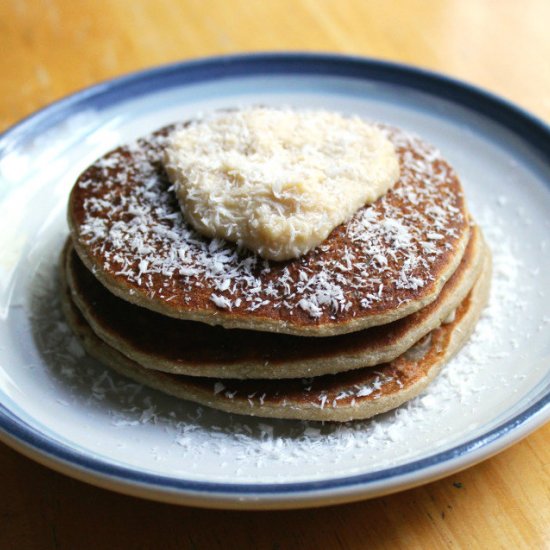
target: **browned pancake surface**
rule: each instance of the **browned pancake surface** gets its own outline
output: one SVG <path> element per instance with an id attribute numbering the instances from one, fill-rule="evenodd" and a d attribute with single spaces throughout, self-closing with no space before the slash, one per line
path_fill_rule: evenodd
<path id="1" fill-rule="evenodd" d="M 127 300 L 170 316 L 233 327 L 319 336 L 347 332 L 389 322 L 414 312 L 433 300 L 459 263 L 468 239 L 468 221 L 461 187 L 455 172 L 434 148 L 398 130 L 387 130 L 400 157 L 401 175 L 395 187 L 373 204 L 360 209 L 349 222 L 336 228 L 323 244 L 301 258 L 286 262 L 269 262 L 224 241 L 204 238 L 185 223 L 162 166 L 162 151 L 166 130 L 115 150 L 97 161 L 79 177 L 70 198 L 69 219 L 76 249 L 85 263 L 112 292 Z"/>

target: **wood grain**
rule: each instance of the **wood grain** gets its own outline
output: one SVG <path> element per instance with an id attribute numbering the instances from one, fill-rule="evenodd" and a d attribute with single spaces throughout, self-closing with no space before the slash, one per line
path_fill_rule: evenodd
<path id="1" fill-rule="evenodd" d="M 344 52 L 412 63 L 462 78 L 497 92 L 550 121 L 550 2 L 543 0 L 525 2 L 460 0 L 365 1 L 357 0 L 187 0 L 183 1 L 92 0 L 3 0 L 0 4 L 0 131 L 55 99 L 99 81 L 144 67 L 198 56 L 260 50 L 309 50 Z M 48 549 L 125 548 L 335 548 L 550 548 L 550 424 L 510 449 L 476 467 L 427 486 L 371 501 L 324 509 L 287 512 L 217 512 L 152 503 L 104 491 L 56 474 L 26 459 L 4 446 L 0 447 L 0 548 Z"/>

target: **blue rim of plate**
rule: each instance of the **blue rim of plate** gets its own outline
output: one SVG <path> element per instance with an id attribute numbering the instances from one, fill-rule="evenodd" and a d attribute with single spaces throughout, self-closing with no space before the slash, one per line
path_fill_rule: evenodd
<path id="1" fill-rule="evenodd" d="M 550 126 L 514 104 L 480 88 L 434 72 L 402 64 L 365 58 L 330 54 L 300 53 L 266 53 L 216 57 L 172 64 L 134 73 L 93 86 L 58 101 L 29 116 L 0 135 L 0 156 L 22 137 L 27 138 L 43 131 L 84 108 L 93 107 L 97 109 L 173 87 L 229 78 L 264 75 L 310 75 L 351 78 L 385 83 L 434 95 L 483 115 L 511 131 L 529 145 L 545 164 L 550 164 Z M 550 418 L 550 391 L 543 396 L 520 413 L 480 436 L 442 452 L 398 466 L 351 476 L 305 482 L 251 484 L 193 481 L 154 474 L 112 464 L 77 451 L 44 435 L 0 404 L 0 431 L 5 442 L 37 454 L 53 466 L 57 463 L 68 465 L 74 472 L 85 472 L 93 478 L 115 480 L 125 486 L 133 485 L 153 491 L 198 495 L 203 498 L 262 496 L 267 498 L 316 494 L 320 492 L 360 488 L 365 490 L 376 483 L 394 481 L 423 472 L 467 456 L 475 451 L 483 451 L 482 456 L 463 463 L 462 468 L 502 449 L 498 442 L 537 419 L 524 435 Z"/>

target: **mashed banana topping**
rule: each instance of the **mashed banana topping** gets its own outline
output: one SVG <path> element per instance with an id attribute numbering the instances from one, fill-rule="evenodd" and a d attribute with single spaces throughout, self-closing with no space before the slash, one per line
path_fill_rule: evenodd
<path id="1" fill-rule="evenodd" d="M 359 208 L 374 201 L 387 192 L 399 178 L 399 161 L 394 147 L 381 129 L 358 118 L 325 111 L 297 111 L 289 109 L 250 108 L 221 114 L 189 125 L 174 132 L 168 141 L 165 153 L 165 168 L 175 188 L 184 216 L 197 231 L 211 238 L 219 237 L 239 244 L 270 260 L 284 260 L 299 257 L 323 242 L 334 228 L 352 217 Z"/>

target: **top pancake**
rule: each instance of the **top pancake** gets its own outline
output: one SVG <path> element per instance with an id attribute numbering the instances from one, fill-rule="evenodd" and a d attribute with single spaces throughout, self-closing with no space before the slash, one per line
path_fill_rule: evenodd
<path id="1" fill-rule="evenodd" d="M 128 301 L 169 316 L 237 328 L 313 336 L 325 336 L 347 333 L 390 322 L 413 313 L 434 300 L 460 262 L 469 238 L 469 223 L 461 186 L 454 171 L 435 149 L 416 138 L 396 129 L 385 129 L 399 156 L 401 175 L 395 187 L 373 204 L 360 209 L 349 222 L 336 228 L 322 245 L 298 259 L 284 262 L 270 262 L 224 241 L 203 237 L 186 224 L 162 166 L 162 149 L 169 127 L 133 144 L 116 149 L 93 164 L 77 180 L 70 197 L 69 218 L 75 248 L 86 265 L 111 292 Z"/>

